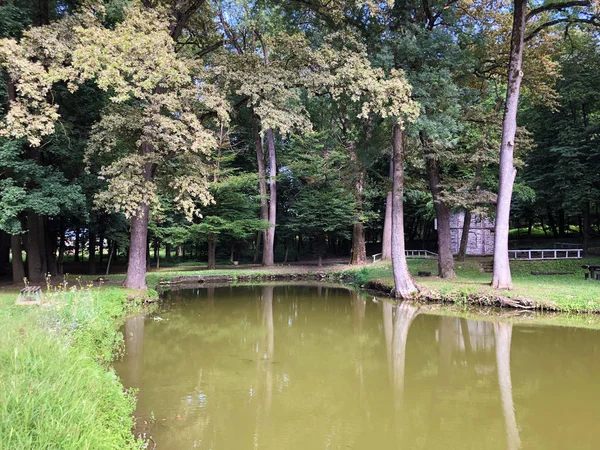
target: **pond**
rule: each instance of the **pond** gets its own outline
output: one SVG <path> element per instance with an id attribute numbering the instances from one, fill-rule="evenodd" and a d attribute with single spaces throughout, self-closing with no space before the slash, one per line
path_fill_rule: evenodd
<path id="1" fill-rule="evenodd" d="M 125 386 L 139 389 L 137 408 L 138 426 L 152 437 L 157 449 L 267 450 L 316 449 L 591 449 L 600 447 L 597 429 L 600 419 L 600 336 L 599 331 L 496 320 L 488 311 L 481 321 L 433 314 L 413 303 L 397 305 L 340 287 L 290 284 L 280 285 L 212 287 L 168 292 L 158 312 L 129 319 L 123 329 L 127 354 L 115 367 Z"/>

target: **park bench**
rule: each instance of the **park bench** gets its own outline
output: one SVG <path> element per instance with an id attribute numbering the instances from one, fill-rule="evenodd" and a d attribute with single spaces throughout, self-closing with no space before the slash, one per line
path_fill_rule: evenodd
<path id="1" fill-rule="evenodd" d="M 21 290 L 16 302 L 18 304 L 42 304 L 42 290 L 40 286 L 26 286 Z"/>
<path id="2" fill-rule="evenodd" d="M 600 280 L 600 265 L 582 265 L 583 268 L 588 270 L 589 272 L 585 274 L 585 279 Z"/>

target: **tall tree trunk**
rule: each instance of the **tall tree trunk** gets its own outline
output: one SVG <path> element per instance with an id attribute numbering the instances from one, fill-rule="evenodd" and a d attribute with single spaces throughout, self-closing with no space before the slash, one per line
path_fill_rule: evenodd
<path id="1" fill-rule="evenodd" d="M 387 193 L 384 225 L 383 229 L 382 246 L 382 260 L 391 260 L 392 254 L 391 234 L 392 222 L 392 192 L 391 190 Z M 391 180 L 393 177 L 393 158 L 390 158 L 389 177 Z"/>
<path id="2" fill-rule="evenodd" d="M 28 239 L 27 252 L 28 278 L 31 283 L 41 283 L 44 279 L 44 275 L 43 262 L 41 254 L 45 249 L 44 243 L 41 239 L 42 235 L 40 216 L 32 211 L 29 211 L 27 220 L 28 224 Z"/>
<path id="3" fill-rule="evenodd" d="M 423 132 L 421 132 L 421 141 L 424 149 L 429 187 L 432 195 L 437 220 L 438 250 L 438 270 L 440 278 L 450 279 L 455 277 L 454 263 L 451 245 L 450 210 L 441 197 L 441 178 L 439 165 L 430 143 L 426 138 Z"/>
<path id="4" fill-rule="evenodd" d="M 127 273 L 123 286 L 127 288 L 141 290 L 147 289 L 146 278 L 146 262 L 147 240 L 149 208 L 149 204 L 141 204 L 137 212 L 131 219 L 129 256 L 128 260 Z"/>
<path id="5" fill-rule="evenodd" d="M 171 245 L 170 243 L 166 243 L 165 248 L 165 259 L 170 259 L 171 257 Z"/>
<path id="6" fill-rule="evenodd" d="M 588 256 L 590 237 L 591 239 L 591 231 L 590 208 L 590 203 L 587 199 L 584 204 L 583 219 L 583 252 L 585 256 Z"/>
<path id="7" fill-rule="evenodd" d="M 89 247 L 88 270 L 88 274 L 92 275 L 96 274 L 96 233 L 89 230 Z"/>
<path id="8" fill-rule="evenodd" d="M 361 216 L 364 204 L 364 191 L 365 177 L 366 177 L 364 165 L 359 160 L 355 148 L 352 148 L 350 155 L 355 167 L 357 176 L 355 183 L 355 189 L 354 194 L 357 205 L 355 221 L 353 225 L 352 244 L 351 259 L 350 263 L 354 265 L 363 265 L 367 263 L 366 252 L 365 232 L 363 223 L 361 221 Z"/>
<path id="9" fill-rule="evenodd" d="M 276 216 L 276 178 L 277 172 L 275 148 L 275 144 L 273 130 L 270 129 L 266 131 L 269 163 L 269 202 L 268 214 L 269 228 L 265 230 L 263 253 L 263 266 L 272 266 L 274 263 L 274 246 L 275 238 Z"/>
<path id="10" fill-rule="evenodd" d="M 208 270 L 212 270 L 216 269 L 216 242 L 215 238 L 214 233 L 208 233 L 207 239 L 208 243 Z"/>
<path id="11" fill-rule="evenodd" d="M 261 206 L 260 211 L 260 219 L 270 223 L 269 210 L 269 203 L 267 189 L 265 157 L 260 132 L 259 118 L 254 113 L 252 116 L 252 121 L 255 149 L 257 161 L 259 184 L 260 202 Z M 263 265 L 267 265 L 266 263 L 269 259 L 269 255 L 266 255 L 268 248 L 267 240 L 269 239 L 268 234 L 269 229 L 265 229 L 262 234 L 263 246 Z M 256 252 L 258 253 L 258 239 Z"/>
<path id="12" fill-rule="evenodd" d="M 12 264 L 12 274 L 13 284 L 22 284 L 25 277 L 25 270 L 23 262 L 22 254 L 21 235 L 11 235 L 11 242 Z"/>
<path id="13" fill-rule="evenodd" d="M 460 261 L 464 261 L 466 257 L 470 230 L 471 222 L 472 215 L 470 210 L 466 209 L 464 213 L 464 219 L 461 238 L 457 259 Z"/>
<path id="14" fill-rule="evenodd" d="M 398 298 L 408 298 L 414 293 L 418 292 L 417 288 L 409 272 L 405 254 L 404 231 L 403 204 L 404 178 L 404 134 L 400 125 L 395 125 L 393 129 L 392 146 L 393 150 L 394 166 L 392 205 L 392 263 L 395 288 L 395 296 Z"/>
<path id="15" fill-rule="evenodd" d="M 509 228 L 511 200 L 516 171 L 513 163 L 515 140 L 517 125 L 517 114 L 520 89 L 523 73 L 521 69 L 522 63 L 525 33 L 527 0 L 514 0 L 514 7 L 506 99 L 502 128 L 502 135 L 500 155 L 499 187 L 495 228 L 494 253 L 494 265 L 492 283 L 494 289 L 512 289 L 513 285 L 511 276 L 508 253 Z"/>

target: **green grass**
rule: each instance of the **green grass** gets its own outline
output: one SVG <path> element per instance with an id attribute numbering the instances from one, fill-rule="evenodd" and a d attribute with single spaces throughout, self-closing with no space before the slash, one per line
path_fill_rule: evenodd
<path id="1" fill-rule="evenodd" d="M 511 269 L 515 289 L 500 292 L 507 297 L 525 298 L 533 301 L 541 308 L 572 312 L 600 312 L 600 282 L 583 279 L 585 271 L 581 266 L 585 264 L 600 264 L 600 258 L 588 258 L 577 260 L 521 261 L 511 261 Z M 464 262 L 456 262 L 456 279 L 446 280 L 435 277 L 414 277 L 420 287 L 449 296 L 460 294 L 498 294 L 490 286 L 491 274 L 482 273 L 478 259 L 468 259 Z M 359 283 L 376 282 L 392 289 L 393 281 L 390 263 L 381 262 L 355 271 Z M 412 274 L 416 275 L 418 271 L 427 271 L 437 274 L 437 260 L 409 260 L 409 268 Z M 531 271 L 573 271 L 573 275 L 532 276 Z"/>
<path id="2" fill-rule="evenodd" d="M 45 300 L 49 304 L 42 306 L 19 306 L 13 305 L 19 290 L 3 289 L 0 293 L 0 450 L 35 449 L 121 449 L 140 448 L 140 443 L 135 441 L 132 432 L 135 401 L 132 393 L 127 393 L 110 367 L 110 362 L 122 346 L 122 337 L 117 330 L 118 322 L 135 306 L 125 299 L 129 292 L 117 287 L 95 288 L 67 288 L 63 287 L 45 293 Z"/>

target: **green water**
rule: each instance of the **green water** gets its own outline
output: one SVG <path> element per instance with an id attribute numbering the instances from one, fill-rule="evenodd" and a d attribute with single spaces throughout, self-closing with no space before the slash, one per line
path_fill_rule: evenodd
<path id="1" fill-rule="evenodd" d="M 115 367 L 125 386 L 138 388 L 138 432 L 147 432 L 159 449 L 266 450 L 307 449 L 373 450 L 400 449 L 600 449 L 600 335 L 598 331 L 489 321 L 478 321 L 426 314 L 414 304 L 395 305 L 337 287 L 287 285 L 283 286 L 221 287 L 167 293 L 160 311 L 150 316 L 129 319 L 124 327 L 127 355 Z"/>

